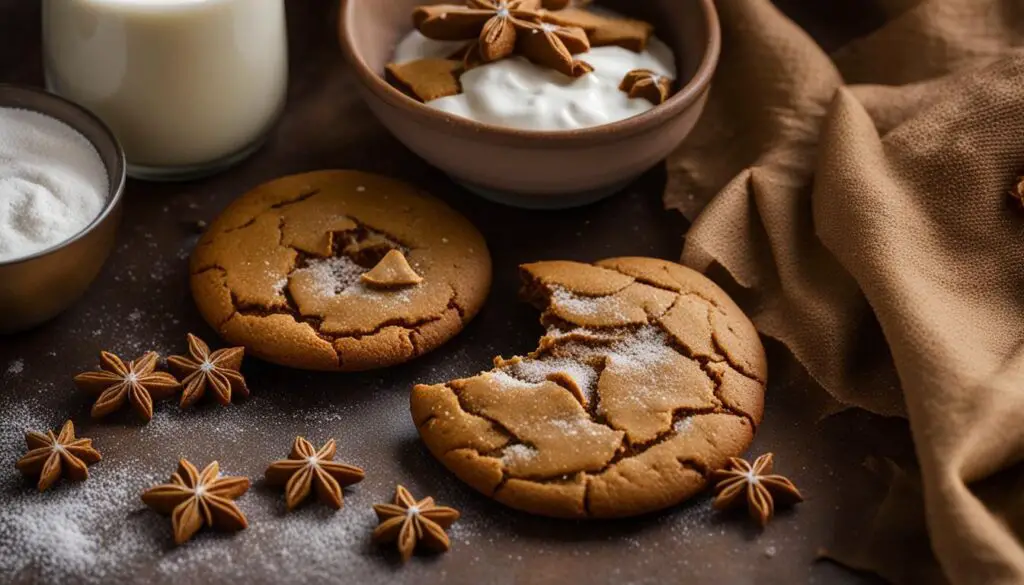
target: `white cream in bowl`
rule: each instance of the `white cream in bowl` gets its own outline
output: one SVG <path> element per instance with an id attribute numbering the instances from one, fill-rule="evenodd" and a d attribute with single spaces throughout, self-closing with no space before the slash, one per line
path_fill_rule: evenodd
<path id="1" fill-rule="evenodd" d="M 479 122 L 518 129 L 547 131 L 572 130 L 602 125 L 626 119 L 650 110 L 655 105 L 643 98 L 631 98 L 618 88 L 628 72 L 637 69 L 648 69 L 659 75 L 675 79 L 677 75 L 675 58 L 670 48 L 657 38 L 651 38 L 646 50 L 638 54 L 617 46 L 597 47 L 575 57 L 594 66 L 594 71 L 576 79 L 519 57 L 515 57 L 475 67 L 461 76 L 462 94 L 442 98 L 428 102 L 430 107 Z M 431 40 L 414 30 L 397 45 L 394 60 L 397 64 L 425 58 L 447 57 L 464 44 Z"/>

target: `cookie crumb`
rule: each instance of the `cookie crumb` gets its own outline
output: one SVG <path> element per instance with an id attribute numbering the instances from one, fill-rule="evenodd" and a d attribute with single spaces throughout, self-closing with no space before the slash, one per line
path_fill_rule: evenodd
<path id="1" fill-rule="evenodd" d="M 458 73 L 462 66 L 461 62 L 444 59 L 431 59 L 427 58 L 401 64 L 392 63 L 386 66 L 386 77 L 389 82 L 407 95 L 424 103 L 461 93 L 461 88 L 458 78 Z"/>
<path id="2" fill-rule="evenodd" d="M 420 284 L 424 279 L 414 271 L 400 250 L 392 249 L 383 257 L 373 269 L 361 275 L 360 281 L 369 286 L 379 288 L 396 288 Z"/>

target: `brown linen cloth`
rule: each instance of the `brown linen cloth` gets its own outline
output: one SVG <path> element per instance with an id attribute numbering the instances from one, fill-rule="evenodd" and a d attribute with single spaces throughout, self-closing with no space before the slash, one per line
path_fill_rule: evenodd
<path id="1" fill-rule="evenodd" d="M 844 563 L 875 572 L 897 583 L 1024 583 L 1024 239 L 1024 213 L 1010 205 L 1007 193 L 1024 161 L 1024 0 L 889 0 L 878 2 L 889 22 L 830 57 L 767 0 L 719 0 L 725 47 L 706 114 L 694 133 L 670 159 L 666 203 L 695 221 L 686 238 L 683 262 L 701 270 L 722 268 L 749 300 L 744 305 L 763 334 L 781 341 L 840 408 L 857 407 L 882 415 L 908 417 L 920 469 L 904 471 L 882 461 L 873 466 L 889 475 L 890 492 L 871 520 L 867 538 L 840 544 L 828 554 Z"/>

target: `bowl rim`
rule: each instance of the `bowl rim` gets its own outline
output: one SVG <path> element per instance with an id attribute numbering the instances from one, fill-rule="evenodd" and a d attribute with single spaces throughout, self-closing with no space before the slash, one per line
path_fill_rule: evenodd
<path id="1" fill-rule="evenodd" d="M 104 137 L 108 139 L 116 154 L 115 163 L 111 169 L 104 161 L 108 180 L 108 197 L 103 209 L 91 222 L 67 239 L 30 255 L 17 257 L 6 261 L 0 260 L 0 269 L 26 263 L 58 252 L 72 245 L 82 239 L 105 222 L 120 205 L 126 187 L 127 171 L 126 157 L 122 146 L 113 131 L 101 118 L 85 107 L 68 99 L 38 87 L 14 83 L 0 83 L 0 96 L 10 93 L 20 94 L 33 99 L 32 103 L 17 106 L 24 109 L 52 117 L 66 124 L 85 137 L 99 154 L 101 148 L 92 140 L 72 121 L 58 115 L 46 108 L 46 104 L 59 104 L 75 110 L 99 128 Z M 1 109 L 9 106 L 0 105 Z"/>
<path id="2" fill-rule="evenodd" d="M 709 87 L 720 56 L 722 39 L 719 19 L 713 0 L 697 0 L 704 16 L 703 21 L 708 37 L 704 52 L 696 70 L 684 87 L 663 104 L 635 116 L 607 124 L 572 130 L 547 131 L 525 130 L 484 123 L 440 111 L 411 98 L 395 88 L 369 66 L 355 45 L 351 28 L 351 14 L 357 0 L 341 0 L 339 15 L 339 37 L 343 54 L 363 86 L 379 99 L 411 116 L 414 121 L 448 133 L 457 132 L 474 138 L 484 134 L 502 144 L 534 148 L 562 148 L 568 146 L 592 145 L 603 140 L 624 138 L 661 127 L 665 121 L 680 115 L 703 97 Z"/>

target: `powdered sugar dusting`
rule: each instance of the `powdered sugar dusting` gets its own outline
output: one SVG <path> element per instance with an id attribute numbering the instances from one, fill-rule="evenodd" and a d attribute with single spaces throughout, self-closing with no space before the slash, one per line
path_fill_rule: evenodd
<path id="1" fill-rule="evenodd" d="M 502 370 L 495 370 L 487 374 L 493 382 L 495 382 L 501 387 L 507 389 L 511 389 L 531 387 L 536 385 L 536 383 L 530 382 L 514 377 L 507 372 Z"/>
<path id="2" fill-rule="evenodd" d="M 566 358 L 551 358 L 547 359 L 525 359 L 504 369 L 512 376 L 533 383 L 540 383 L 546 381 L 551 374 L 562 373 L 571 377 L 580 388 L 587 399 L 591 400 L 596 389 L 597 379 L 597 373 L 595 369 L 577 360 Z"/>
<path id="3" fill-rule="evenodd" d="M 380 471 L 359 432 L 395 434 L 401 428 L 416 436 L 405 408 L 386 407 L 360 432 L 351 417 L 368 418 L 345 405 L 319 401 L 311 409 L 259 395 L 226 408 L 213 407 L 181 410 L 172 402 L 159 402 L 152 422 L 127 432 L 83 420 L 78 435 L 91 438 L 105 458 L 89 468 L 90 478 L 82 483 L 61 480 L 45 493 L 37 493 L 34 483 L 13 472 L 13 464 L 26 450 L 23 431 L 57 429 L 65 417 L 31 398 L 0 394 L 0 463 L 8 470 L 0 475 L 0 582 L 12 576 L 32 582 L 121 583 L 133 574 L 149 574 L 151 582 L 227 582 L 259 575 L 267 582 L 287 582 L 300 573 L 304 583 L 335 583 L 339 575 L 380 561 L 365 548 L 376 521 L 370 504 L 388 499 L 394 491 L 395 473 Z M 169 479 L 178 457 L 185 457 L 201 468 L 214 459 L 220 461 L 223 474 L 249 476 L 255 486 L 237 501 L 249 520 L 250 528 L 232 536 L 204 530 L 188 545 L 172 548 L 170 520 L 147 509 L 138 497 L 146 488 Z M 281 492 L 261 487 L 260 482 L 266 463 L 285 456 L 291 443 L 265 440 L 267 436 L 290 437 L 301 434 L 320 444 L 331 436 L 339 440 L 338 460 L 367 469 L 368 479 L 345 493 L 345 508 L 338 512 L 314 502 L 286 515 Z M 372 383 L 365 405 L 407 400 Z M 250 386 L 259 393 L 259 378 L 250 380 Z M 126 450 L 144 455 L 126 457 Z M 240 461 L 250 461 L 250 467 L 239 467 Z"/>
<path id="4" fill-rule="evenodd" d="M 512 465 L 523 464 L 531 460 L 540 453 L 534 448 L 528 445 L 522 444 L 514 444 L 505 448 L 502 453 L 502 462 L 506 465 Z"/>
<path id="5" fill-rule="evenodd" d="M 575 437 L 583 435 L 597 435 L 605 431 L 603 426 L 593 424 L 589 419 L 579 418 L 570 420 L 560 419 L 552 421 L 552 424 L 567 437 Z"/>
<path id="6" fill-rule="evenodd" d="M 693 427 L 693 417 L 687 417 L 678 421 L 674 424 L 673 429 L 676 433 L 683 434 L 689 432 Z"/>
<path id="7" fill-rule="evenodd" d="M 317 292 L 320 296 L 329 297 L 338 295 L 357 284 L 361 275 L 368 271 L 347 256 L 338 256 L 330 258 L 310 260 L 306 267 L 298 269 L 295 273 L 308 273 L 312 278 Z"/>
<path id="8" fill-rule="evenodd" d="M 24 370 L 25 363 L 23 359 L 17 359 L 12 361 L 5 372 L 10 375 L 16 375 L 21 374 Z"/>
<path id="9" fill-rule="evenodd" d="M 589 316 L 595 315 L 601 313 L 610 303 L 614 303 L 614 297 L 589 297 L 577 295 L 561 287 L 553 287 L 551 294 L 551 303 L 556 306 L 574 315 Z"/>

